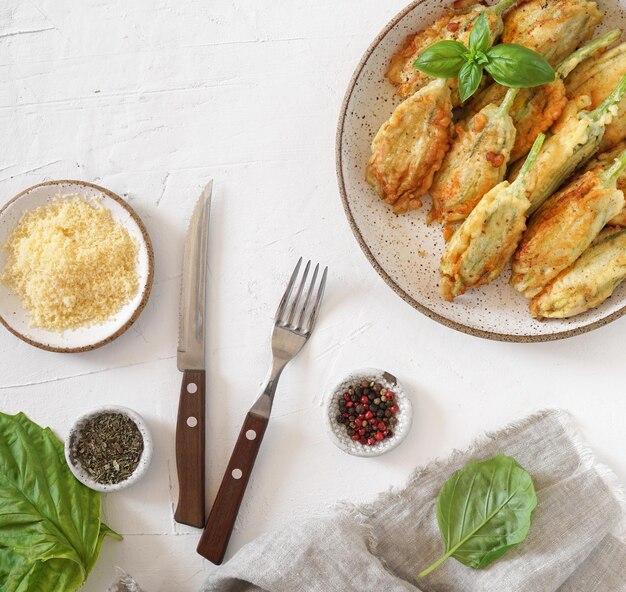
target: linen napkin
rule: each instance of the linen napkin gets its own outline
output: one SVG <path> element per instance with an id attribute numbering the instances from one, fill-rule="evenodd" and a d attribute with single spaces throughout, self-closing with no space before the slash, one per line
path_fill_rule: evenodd
<path id="1" fill-rule="evenodd" d="M 243 547 L 232 559 L 210 576 L 203 586 L 202 592 L 348 592 L 352 591 L 429 592 L 626 592 L 626 538 L 623 524 L 624 498 L 612 473 L 605 467 L 597 463 L 572 426 L 568 415 L 562 411 L 548 410 L 531 416 L 500 431 L 482 436 L 467 452 L 455 452 L 448 460 L 435 462 L 415 472 L 402 490 L 382 493 L 384 501 L 358 505 L 343 503 L 336 506 L 327 517 L 295 524 L 283 530 L 265 535 Z M 482 460 L 500 452 L 515 457 L 533 477 L 538 497 L 538 504 L 528 538 L 498 561 L 481 570 L 471 569 L 451 558 L 425 578 L 418 579 L 417 574 L 444 553 L 435 515 L 435 501 L 440 488 L 450 475 L 471 460 Z"/>

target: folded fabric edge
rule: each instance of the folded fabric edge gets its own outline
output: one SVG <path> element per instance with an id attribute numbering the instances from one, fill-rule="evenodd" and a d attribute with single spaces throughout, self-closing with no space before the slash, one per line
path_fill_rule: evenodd
<path id="1" fill-rule="evenodd" d="M 623 517 L 621 521 L 612 532 L 611 534 L 621 542 L 626 544 L 626 491 L 616 475 L 611 468 L 604 464 L 597 461 L 594 454 L 579 428 L 575 423 L 575 420 L 569 412 L 562 410 L 555 410 L 554 416 L 561 424 L 566 434 L 571 441 L 576 451 L 580 456 L 583 467 L 588 470 L 593 468 L 602 480 L 618 502 L 622 509 Z"/>
<path id="2" fill-rule="evenodd" d="M 389 496 L 399 496 L 426 473 L 444 469 L 455 465 L 461 457 L 474 456 L 490 441 L 499 439 L 512 433 L 523 430 L 535 423 L 549 417 L 553 418 L 559 422 L 581 460 L 580 469 L 596 471 L 623 509 L 624 518 L 612 533 L 619 541 L 626 542 L 626 492 L 613 471 L 607 466 L 597 462 L 593 452 L 584 439 L 571 413 L 562 409 L 549 408 L 538 410 L 519 420 L 512 421 L 502 428 L 484 433 L 474 438 L 466 449 L 453 448 L 444 458 L 437 457 L 425 465 L 415 469 L 403 485 L 391 487 L 375 496 L 373 500 L 367 503 L 358 505 L 342 500 L 335 505 L 338 511 L 342 510 L 348 512 L 352 519 L 358 522 L 366 532 L 366 543 L 371 552 L 376 554 L 377 538 L 375 531 L 368 523 L 367 518 L 371 511 L 376 511 L 382 498 L 389 504 Z"/>
<path id="3" fill-rule="evenodd" d="M 515 432 L 525 429 L 536 422 L 551 416 L 559 419 L 564 422 L 568 420 L 571 422 L 571 415 L 566 411 L 559 409 L 543 409 L 521 419 L 509 423 L 499 430 L 487 431 L 474 438 L 466 448 L 453 448 L 444 458 L 436 457 L 425 465 L 415 468 L 404 485 L 392 487 L 385 491 L 378 494 L 372 502 L 367 503 L 363 507 L 376 506 L 380 498 L 398 494 L 418 480 L 426 473 L 447 468 L 458 462 L 460 458 L 477 454 L 486 444 Z M 593 461 L 593 454 L 587 447 L 586 461 L 591 468 Z M 575 434 L 573 425 L 570 429 Z M 580 449 L 584 450 L 582 444 Z M 568 431 L 568 436 L 572 432 Z"/>
<path id="4" fill-rule="evenodd" d="M 351 502 L 343 500 L 336 503 L 334 507 L 339 511 L 345 511 L 356 522 L 362 527 L 366 535 L 365 541 L 368 549 L 377 556 L 377 534 L 367 520 L 371 512 L 376 512 L 381 500 L 386 500 L 390 504 L 390 496 L 401 496 L 403 492 L 417 481 L 425 474 L 434 471 L 438 471 L 454 465 L 463 457 L 475 455 L 490 441 L 524 429 L 536 422 L 549 417 L 557 418 L 562 422 L 568 436 L 575 436 L 576 430 L 572 423 L 571 415 L 566 411 L 559 409 L 541 409 L 519 420 L 514 421 L 497 430 L 487 431 L 473 438 L 466 449 L 454 448 L 443 457 L 437 457 L 413 471 L 404 484 L 391 487 L 377 494 L 372 501 L 357 505 Z M 593 463 L 593 453 L 581 443 L 579 449 L 590 469 Z M 379 558 L 383 566 L 387 569 L 383 559 Z M 565 427 L 567 420 L 570 427 Z"/>

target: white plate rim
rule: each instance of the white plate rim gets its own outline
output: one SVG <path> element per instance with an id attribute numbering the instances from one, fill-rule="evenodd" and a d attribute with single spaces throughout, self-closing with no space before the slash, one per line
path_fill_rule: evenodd
<path id="1" fill-rule="evenodd" d="M 12 204 L 35 189 L 45 186 L 64 185 L 78 185 L 97 190 L 118 203 L 129 214 L 140 230 L 148 255 L 148 272 L 141 300 L 127 322 L 110 335 L 92 344 L 78 347 L 63 347 L 46 344 L 31 338 L 19 332 L 6 321 L 0 312 L 0 322 L 9 332 L 30 345 L 46 351 L 60 353 L 77 353 L 94 350 L 106 345 L 121 335 L 133 325 L 145 307 L 151 292 L 154 276 L 154 253 L 150 238 L 143 222 L 133 208 L 122 198 L 108 189 L 93 183 L 80 180 L 62 179 L 64 180 L 52 180 L 36 184 L 23 190 L 8 201 L 0 210 L 0 218 Z"/>
<path id="2" fill-rule="evenodd" d="M 548 334 L 529 334 L 525 335 L 494 332 L 476 328 L 448 318 L 435 312 L 412 297 L 395 282 L 376 259 L 366 243 L 356 222 L 350 207 L 343 175 L 342 148 L 345 122 L 350 101 L 361 72 L 374 51 L 390 31 L 394 27 L 409 13 L 425 0 L 414 0 L 388 22 L 365 51 L 350 80 L 341 107 L 337 127 L 335 145 L 336 171 L 339 191 L 344 211 L 352 232 L 368 261 L 379 275 L 393 291 L 411 306 L 429 318 L 445 326 L 470 335 L 496 341 L 525 343 L 554 341 L 564 339 L 585 333 L 603 326 L 623 316 L 626 311 L 626 305 L 602 318 L 580 327 Z"/>

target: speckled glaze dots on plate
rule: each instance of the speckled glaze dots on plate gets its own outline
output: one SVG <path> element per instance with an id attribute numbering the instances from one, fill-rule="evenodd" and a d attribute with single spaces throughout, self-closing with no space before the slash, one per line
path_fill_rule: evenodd
<path id="1" fill-rule="evenodd" d="M 407 435 L 412 423 L 412 406 L 404 388 L 394 375 L 382 370 L 373 368 L 363 368 L 351 372 L 342 378 L 337 384 L 327 395 L 325 401 L 325 419 L 328 431 L 333 443 L 346 453 L 356 456 L 367 457 L 379 456 L 397 447 Z M 395 416 L 398 421 L 394 429 L 393 435 L 373 445 L 365 445 L 353 440 L 347 433 L 345 425 L 336 422 L 338 401 L 346 390 L 362 380 L 377 382 L 395 394 L 394 399 L 399 409 Z"/>
<path id="2" fill-rule="evenodd" d="M 626 312 L 626 282 L 617 288 L 613 295 L 599 307 L 571 319 L 539 321 L 531 317 L 526 299 L 508 285 L 509 270 L 490 285 L 470 290 L 450 304 L 440 296 L 438 266 L 445 245 L 439 225 L 428 225 L 426 219 L 430 204 L 427 196 L 423 208 L 398 217 L 365 181 L 365 169 L 370 153 L 370 145 L 375 133 L 400 101 L 384 75 L 391 57 L 402 44 L 407 36 L 430 25 L 450 3 L 439 0 L 418 0 L 407 7 L 392 20 L 375 39 L 361 60 L 348 87 L 338 122 L 336 152 L 338 183 L 343 204 L 351 229 L 369 261 L 389 286 L 409 304 L 429 317 L 447 326 L 473 335 L 496 340 L 525 342 L 554 340 L 586 332 L 614 320 Z M 605 16 L 597 34 L 616 27 L 626 28 L 626 0 L 599 1 Z"/>

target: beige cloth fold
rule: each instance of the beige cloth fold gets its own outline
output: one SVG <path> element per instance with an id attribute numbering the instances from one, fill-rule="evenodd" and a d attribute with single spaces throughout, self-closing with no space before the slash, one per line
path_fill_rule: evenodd
<path id="1" fill-rule="evenodd" d="M 209 577 L 201 592 L 349 592 L 353 591 L 422 592 L 626 592 L 626 542 L 623 536 L 623 497 L 612 473 L 594 460 L 592 454 L 581 442 L 566 412 L 551 410 L 539 413 L 497 432 L 484 435 L 466 452 L 456 452 L 446 461 L 436 462 L 416 471 L 402 490 L 383 494 L 385 502 L 360 505 L 340 504 L 325 518 L 293 525 L 286 529 L 265 535 L 245 546 L 226 564 Z M 417 574 L 441 555 L 443 547 L 435 516 L 435 500 L 440 487 L 451 474 L 469 461 L 487 458 L 501 452 L 515 457 L 533 476 L 538 497 L 538 504 L 528 539 L 495 563 L 482 570 L 472 570 L 451 558 L 426 578 L 418 579 Z"/>

